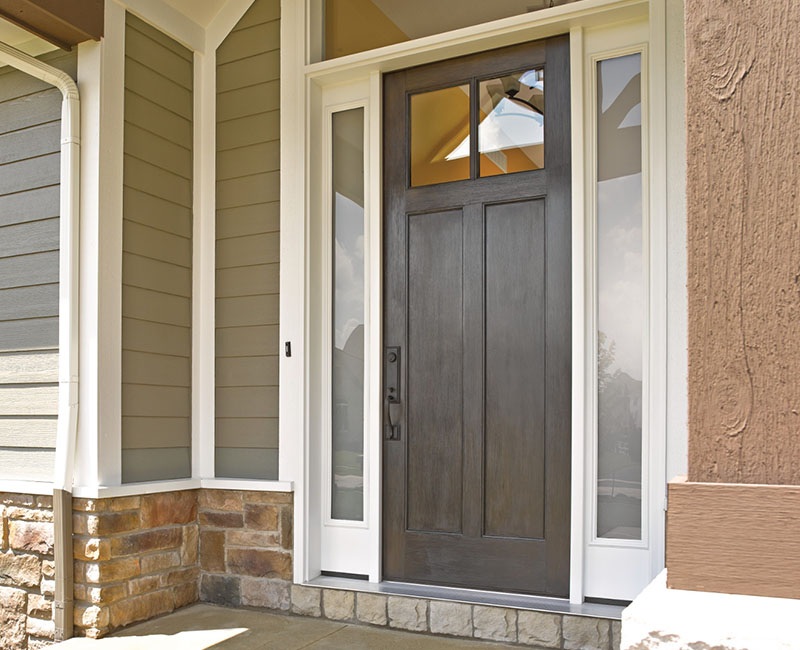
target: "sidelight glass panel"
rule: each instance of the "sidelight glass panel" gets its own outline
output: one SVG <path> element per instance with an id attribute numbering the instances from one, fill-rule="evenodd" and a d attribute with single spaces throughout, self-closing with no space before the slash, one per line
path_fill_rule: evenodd
<path id="1" fill-rule="evenodd" d="M 480 158 L 480 176 L 490 176 L 544 168 L 544 69 L 534 69 L 480 82 L 478 142 Z M 469 155 L 468 140 L 462 154 Z"/>
<path id="2" fill-rule="evenodd" d="M 312 5 L 312 24 L 323 26 L 323 45 L 321 53 L 323 59 L 330 59 L 462 28 L 569 3 L 576 0 L 503 0 L 499 2 L 487 2 L 483 0 L 361 0 L 316 0 Z"/>
<path id="3" fill-rule="evenodd" d="M 597 348 L 597 425 L 598 431 L 597 538 L 640 540 L 642 535 L 642 477 L 643 333 L 645 306 L 645 289 L 642 259 L 643 255 L 641 54 L 637 53 L 598 62 L 597 69 Z"/>
<path id="4" fill-rule="evenodd" d="M 411 169 L 411 186 L 413 187 L 466 179 L 470 177 L 469 137 L 470 123 L 470 96 L 469 85 L 465 84 L 439 90 L 412 95 L 410 103 Z M 460 152 L 465 141 L 467 142 L 465 155 Z"/>
<path id="5" fill-rule="evenodd" d="M 332 333 L 332 405 L 331 422 L 332 450 L 331 519 L 363 521 L 364 473 L 363 469 L 364 433 L 364 321 L 365 316 L 364 279 L 364 108 L 335 112 L 332 117 L 332 230 L 333 234 Z"/>

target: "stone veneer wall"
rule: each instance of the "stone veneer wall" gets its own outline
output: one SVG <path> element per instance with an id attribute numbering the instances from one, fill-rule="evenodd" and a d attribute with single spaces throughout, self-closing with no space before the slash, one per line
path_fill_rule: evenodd
<path id="1" fill-rule="evenodd" d="M 73 499 L 75 597 L 75 634 L 98 638 L 117 628 L 163 614 L 198 600 L 199 567 L 198 552 L 197 490 L 91 500 Z"/>
<path id="2" fill-rule="evenodd" d="M 51 643 L 54 636 L 54 624 L 52 617 L 54 590 L 54 557 L 53 552 L 54 534 L 52 504 L 52 497 L 17 494 L 0 493 L 0 649 L 9 650 L 42 648 Z"/>
<path id="3" fill-rule="evenodd" d="M 541 649 L 590 650 L 618 650 L 620 646 L 620 622 L 606 619 L 446 601 L 297 585 L 292 585 L 291 612 L 298 615 L 324 618 L 348 623 L 373 625 L 401 630 L 534 646 Z"/>
<path id="4" fill-rule="evenodd" d="M 213 490 L 202 490 L 199 497 L 200 549 L 201 585 L 200 596 L 202 601 L 231 606 L 245 606 L 285 610 L 290 608 L 292 572 L 293 522 L 292 493 Z"/>

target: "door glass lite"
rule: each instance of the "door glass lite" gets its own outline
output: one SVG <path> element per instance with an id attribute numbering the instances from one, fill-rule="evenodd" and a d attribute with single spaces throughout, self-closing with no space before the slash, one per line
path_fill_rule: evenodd
<path id="1" fill-rule="evenodd" d="M 516 172 L 540 169 L 544 167 L 544 69 L 533 69 L 483 81 L 479 84 L 479 112 L 478 141 L 480 160 L 480 175 L 484 177 Z M 469 155 L 468 144 L 462 154 Z"/>
<path id="2" fill-rule="evenodd" d="M 332 230 L 333 234 L 332 269 L 332 348 L 331 478 L 331 519 L 363 521 L 364 469 L 364 322 L 365 317 L 364 282 L 364 108 L 357 108 L 332 114 Z"/>
<path id="3" fill-rule="evenodd" d="M 643 259 L 641 54 L 638 53 L 597 62 L 597 325 L 597 423 L 598 431 L 597 538 L 640 540 L 642 536 L 642 445 L 644 285 Z"/>
<path id="4" fill-rule="evenodd" d="M 468 83 L 439 90 L 414 94 L 410 97 L 411 177 L 411 186 L 416 187 L 438 183 L 469 179 L 470 173 L 469 139 L 470 125 L 470 92 Z"/>

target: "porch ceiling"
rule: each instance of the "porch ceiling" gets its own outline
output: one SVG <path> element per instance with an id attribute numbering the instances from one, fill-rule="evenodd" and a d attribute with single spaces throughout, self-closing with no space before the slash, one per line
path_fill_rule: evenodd
<path id="1" fill-rule="evenodd" d="M 168 4 L 194 22 L 204 28 L 208 27 L 212 20 L 229 0 L 163 0 Z"/>
<path id="2" fill-rule="evenodd" d="M 99 40 L 103 33 L 104 0 L 83 0 L 79 2 L 64 2 L 60 0 L 0 0 L 0 16 L 29 32 L 59 47 L 68 50 L 78 43 L 88 40 Z"/>

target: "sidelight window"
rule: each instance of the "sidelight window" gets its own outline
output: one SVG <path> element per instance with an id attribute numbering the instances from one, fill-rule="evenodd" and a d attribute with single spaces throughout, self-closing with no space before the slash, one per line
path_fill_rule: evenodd
<path id="1" fill-rule="evenodd" d="M 596 235 L 597 331 L 597 507 L 596 534 L 597 538 L 642 540 L 642 450 L 645 288 L 643 268 L 643 178 L 641 52 L 596 62 L 596 108 L 597 140 L 596 195 L 597 217 Z"/>
<path id="2" fill-rule="evenodd" d="M 362 521 L 364 516 L 364 391 L 365 357 L 364 202 L 364 109 L 361 107 L 332 113 L 332 270 L 332 337 L 331 428 L 331 519 L 339 520 Z"/>

